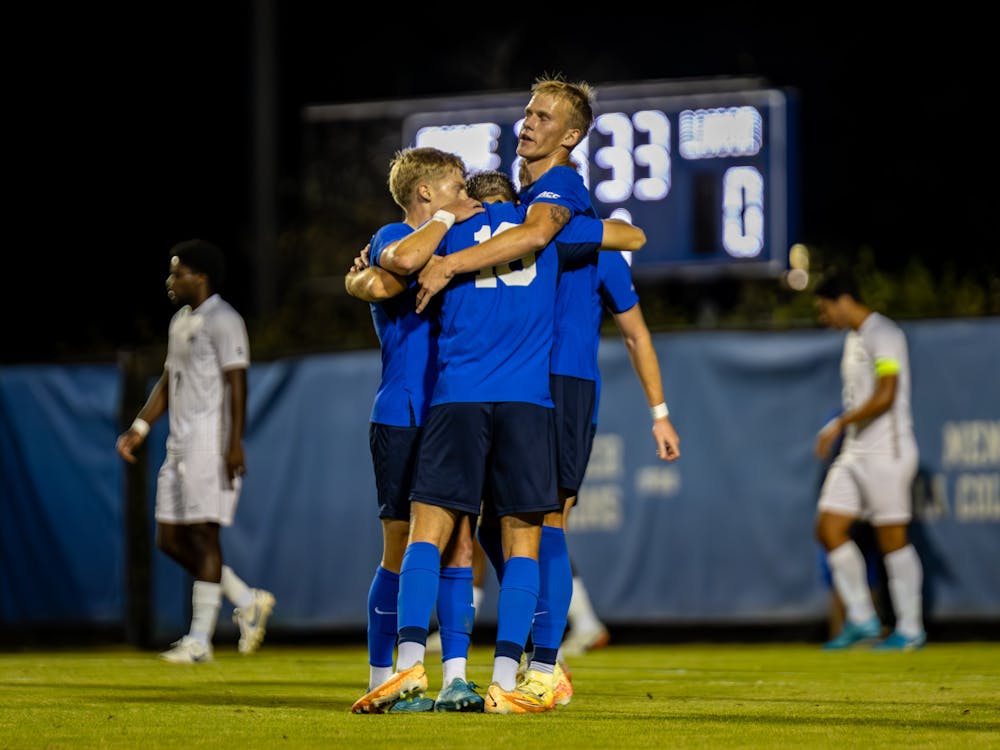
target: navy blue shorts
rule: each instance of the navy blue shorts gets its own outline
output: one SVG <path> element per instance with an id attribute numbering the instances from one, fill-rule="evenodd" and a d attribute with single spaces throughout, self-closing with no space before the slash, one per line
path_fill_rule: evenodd
<path id="1" fill-rule="evenodd" d="M 371 423 L 369 433 L 370 448 L 375 476 L 380 518 L 410 520 L 410 501 L 409 496 L 415 468 L 422 427 L 400 427 Z"/>
<path id="2" fill-rule="evenodd" d="M 596 383 L 591 380 L 552 374 L 550 378 L 550 389 L 555 408 L 558 484 L 559 488 L 575 495 L 582 484 L 592 450 L 596 429 L 594 422 L 596 399 Z"/>
<path id="3" fill-rule="evenodd" d="M 485 492 L 492 498 L 497 516 L 559 510 L 555 469 L 553 409 L 523 402 L 500 402 L 495 403 L 449 403 L 431 407 L 424 428 L 411 496 L 411 500 L 477 515 Z"/>

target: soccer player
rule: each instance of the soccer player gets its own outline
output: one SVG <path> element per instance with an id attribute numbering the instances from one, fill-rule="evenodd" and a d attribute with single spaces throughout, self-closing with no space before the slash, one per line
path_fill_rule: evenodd
<path id="1" fill-rule="evenodd" d="M 535 81 L 519 134 L 517 153 L 520 158 L 521 205 L 528 207 L 524 222 L 479 244 L 444 256 L 440 261 L 428 263 L 420 275 L 416 309 L 421 310 L 454 275 L 509 262 L 544 248 L 577 215 L 596 217 L 588 191 L 570 156 L 574 148 L 585 138 L 593 123 L 593 89 L 586 82 L 570 83 L 558 76 Z M 562 505 L 545 514 L 544 526 L 555 530 L 542 533 L 538 555 L 541 579 L 541 602 L 532 630 L 534 657 L 525 679 L 533 679 L 552 693 L 557 682 L 556 671 L 558 652 L 565 628 L 572 588 L 572 574 L 562 526 Z M 565 264 L 560 274 L 556 316 L 557 344 L 565 305 L 572 304 L 562 290 L 565 277 L 576 267 L 591 294 L 596 287 L 597 252 L 592 252 L 581 258 Z M 484 524 L 478 531 L 486 553 L 496 566 L 499 542 Z M 569 446 L 561 433 L 556 435 L 560 465 Z M 557 409 L 563 395 L 552 390 Z"/>
<path id="2" fill-rule="evenodd" d="M 117 437 L 116 450 L 127 462 L 136 463 L 135 451 L 147 437 L 151 424 L 169 410 L 168 452 L 159 472 L 156 495 L 157 547 L 194 577 L 190 631 L 160 657 L 171 663 L 201 663 L 213 660 L 212 642 L 223 592 L 234 605 L 234 619 L 240 628 L 239 653 L 248 654 L 258 650 L 276 600 L 270 592 L 249 587 L 223 561 L 219 527 L 232 525 L 246 468 L 243 444 L 250 351 L 245 323 L 241 315 L 218 294 L 225 272 L 222 250 L 207 241 L 196 239 L 179 243 L 172 248 L 166 285 L 170 300 L 181 306 L 170 321 L 167 354 L 163 372 L 129 429 Z"/>
<path id="3" fill-rule="evenodd" d="M 888 637 L 874 645 L 877 650 L 908 651 L 922 647 L 926 641 L 922 615 L 922 564 L 906 530 L 912 516 L 912 485 L 918 466 L 918 448 L 913 430 L 911 407 L 911 376 L 906 337 L 898 324 L 861 302 L 851 276 L 833 272 L 821 280 L 815 290 L 820 322 L 834 329 L 846 329 L 841 366 L 843 412 L 820 429 L 815 442 L 815 455 L 824 460 L 834 443 L 843 435 L 843 444 L 826 475 L 819 495 L 816 534 L 826 550 L 833 583 L 846 609 L 843 630 L 823 647 L 838 650 L 881 636 L 881 625 L 869 590 L 864 555 L 850 536 L 851 525 L 860 518 L 871 522 L 887 572 L 889 595 L 896 617 L 895 629 Z"/>
<path id="4" fill-rule="evenodd" d="M 397 630 L 399 575 L 409 531 L 412 474 L 434 380 L 437 339 L 435 316 L 414 311 L 414 273 L 425 264 L 447 229 L 439 222 L 429 221 L 439 209 L 449 208 L 448 216 L 465 218 L 481 210 L 478 201 L 469 201 L 465 191 L 465 165 L 459 157 L 433 148 L 416 148 L 399 151 L 390 164 L 388 183 L 392 198 L 403 211 L 403 220 L 379 228 L 369 244 L 367 261 L 359 260 L 345 278 L 347 292 L 370 303 L 373 321 L 381 346 L 382 376 L 372 409 L 369 435 L 383 537 L 382 556 L 368 592 L 369 691 L 391 676 Z M 471 631 L 472 531 L 468 524 L 459 534 L 442 571 L 440 618 L 444 633 L 443 658 L 444 685 L 460 696 L 440 695 L 438 703 L 421 696 L 395 704 L 393 711 L 461 710 L 467 702 L 483 701 L 467 686 L 465 669 Z M 434 236 L 420 245 L 419 239 L 429 231 Z"/>
<path id="5" fill-rule="evenodd" d="M 505 555 L 501 585 L 493 680 L 487 692 L 485 711 L 499 713 L 545 712 L 553 707 L 552 689 L 528 677 L 518 685 L 517 669 L 537 602 L 539 579 L 537 552 L 543 514 L 558 507 L 554 471 L 555 449 L 548 379 L 559 254 L 581 254 L 599 246 L 605 226 L 592 219 L 589 239 L 571 247 L 550 245 L 523 258 L 482 271 L 471 270 L 454 279 L 441 297 L 438 351 L 438 375 L 413 481 L 411 532 L 400 579 L 398 660 L 394 676 L 358 700 L 351 709 L 357 713 L 379 712 L 405 694 L 423 692 L 427 683 L 423 660 L 441 556 L 458 521 L 478 516 L 484 486 L 499 516 Z M 511 202 L 486 204 L 487 214 L 456 225 L 444 236 L 443 255 L 518 227 L 525 213 Z M 641 231 L 624 225 L 643 238 Z"/>

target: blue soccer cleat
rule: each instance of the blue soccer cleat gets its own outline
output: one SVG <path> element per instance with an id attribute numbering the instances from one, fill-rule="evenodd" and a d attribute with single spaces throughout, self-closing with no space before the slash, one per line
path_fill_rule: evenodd
<path id="1" fill-rule="evenodd" d="M 872 650 L 885 652 L 892 651 L 901 651 L 905 652 L 917 650 L 926 644 L 926 633 L 922 631 L 917 635 L 913 637 L 907 637 L 898 631 L 894 631 L 884 640 L 873 645 Z"/>
<path id="2" fill-rule="evenodd" d="M 877 639 L 881 632 L 881 623 L 876 615 L 863 623 L 857 624 L 850 621 L 846 621 L 842 630 L 837 636 L 824 644 L 823 648 L 827 650 L 839 650 L 848 648 L 859 642 Z"/>
<path id="3" fill-rule="evenodd" d="M 484 712 L 484 698 L 474 691 L 475 683 L 469 682 L 456 677 L 439 693 L 434 705 L 434 711 L 439 712 Z"/>
<path id="4" fill-rule="evenodd" d="M 422 695 L 416 695 L 396 701 L 388 711 L 388 713 L 423 712 L 430 712 L 435 710 L 435 701 Z"/>

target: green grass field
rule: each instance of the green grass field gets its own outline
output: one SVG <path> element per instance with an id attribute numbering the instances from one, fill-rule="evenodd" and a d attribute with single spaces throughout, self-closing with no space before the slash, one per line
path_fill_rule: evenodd
<path id="1" fill-rule="evenodd" d="M 399 750 L 422 748 L 740 748 L 1000 748 L 1000 642 L 934 644 L 916 653 L 824 652 L 815 644 L 614 645 L 571 661 L 575 695 L 570 705 L 539 716 L 504 716 L 457 714 L 351 715 L 350 706 L 364 691 L 367 678 L 366 655 L 363 646 L 311 647 L 265 645 L 259 653 L 244 657 L 225 644 L 217 645 L 215 663 L 180 667 L 159 662 L 155 653 L 125 648 L 0 653 L 0 748 L 395 748 Z M 492 650 L 475 645 L 470 656 L 469 678 L 484 685 L 489 681 Z M 429 670 L 432 698 L 440 686 L 440 667 L 437 660 Z"/>

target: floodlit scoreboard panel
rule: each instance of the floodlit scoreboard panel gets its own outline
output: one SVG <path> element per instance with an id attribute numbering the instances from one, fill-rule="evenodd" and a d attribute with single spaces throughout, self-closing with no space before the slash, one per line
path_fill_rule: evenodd
<path id="1" fill-rule="evenodd" d="M 671 93 L 670 84 L 599 88 L 593 129 L 573 153 L 599 217 L 622 217 L 644 229 L 648 245 L 631 259 L 636 276 L 709 275 L 723 274 L 777 276 L 786 269 L 789 246 L 795 239 L 795 139 L 792 95 L 769 87 L 729 91 Z M 451 110 L 415 111 L 403 118 L 403 146 L 435 146 L 461 155 L 469 170 L 501 169 L 518 181 L 517 136 L 527 98 L 523 93 L 481 97 L 475 104 Z"/>

